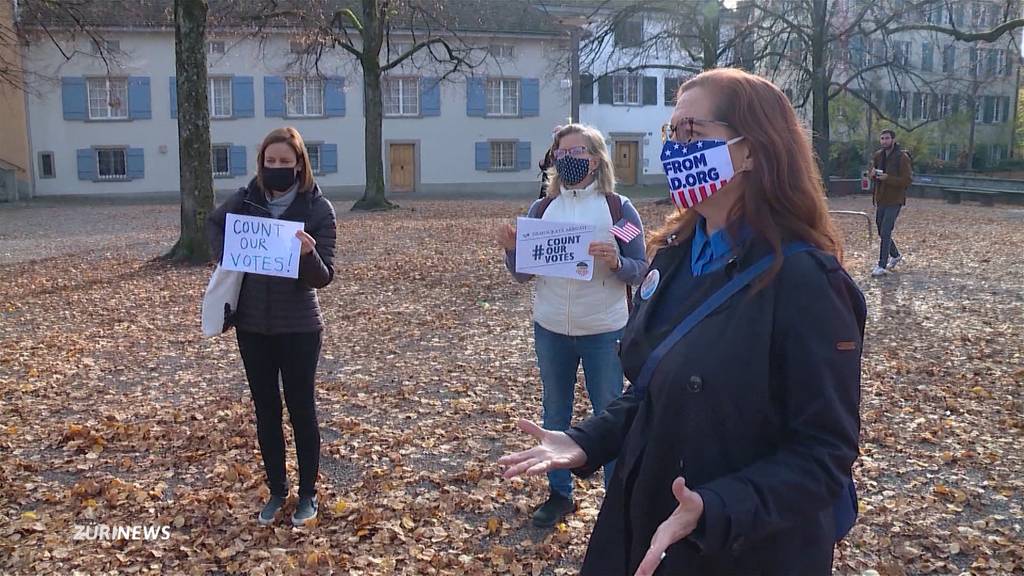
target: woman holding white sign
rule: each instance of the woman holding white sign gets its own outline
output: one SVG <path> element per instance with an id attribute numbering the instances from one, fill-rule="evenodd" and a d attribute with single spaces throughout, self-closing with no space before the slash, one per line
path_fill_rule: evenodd
<path id="1" fill-rule="evenodd" d="M 642 224 L 639 215 L 628 199 L 616 193 L 613 167 L 601 133 L 590 126 L 570 124 L 557 131 L 554 137 L 554 163 L 547 196 L 534 202 L 526 216 L 552 222 L 594 225 L 595 231 L 586 252 L 594 259 L 591 280 L 538 275 L 534 311 L 535 349 L 543 387 L 543 421 L 545 429 L 563 431 L 570 426 L 578 368 L 582 360 L 587 389 L 595 415 L 599 413 L 622 393 L 623 375 L 617 347 L 628 317 L 629 286 L 639 283 L 647 271 Z M 553 470 L 549 475 L 550 496 L 533 514 L 533 523 L 541 527 L 551 527 L 575 508 L 572 498 L 573 482 L 568 470 Z M 516 230 L 509 223 L 497 230 L 498 243 L 506 252 L 506 265 L 517 281 L 526 283 L 533 275 L 516 273 Z M 580 277 L 591 273 L 584 261 L 575 265 Z M 613 462 L 604 464 L 605 484 L 612 475 Z"/>
<path id="2" fill-rule="evenodd" d="M 861 349 L 866 311 L 863 295 L 841 265 L 841 241 L 830 219 L 810 141 L 786 96 L 771 82 L 739 70 L 718 69 L 695 76 L 680 87 L 661 157 L 671 198 L 678 208 L 650 238 L 651 265 L 621 343 L 623 367 L 631 387 L 604 412 L 564 432 L 545 431 L 524 420 L 519 427 L 538 441 L 536 447 L 501 458 L 508 477 L 567 469 L 584 476 L 613 458 L 618 464 L 589 542 L 581 575 L 642 576 L 831 575 L 834 545 L 852 526 L 857 510 L 850 469 L 858 454 Z"/>
<path id="3" fill-rule="evenodd" d="M 302 223 L 302 229 L 294 233 L 298 246 L 298 268 L 297 279 L 248 271 L 243 280 L 234 319 L 238 344 L 255 406 L 258 437 L 271 496 L 258 515 L 259 524 L 273 523 L 287 498 L 288 490 L 282 422 L 281 382 L 295 438 L 299 472 L 299 501 L 292 517 L 293 524 L 301 525 L 315 518 L 318 510 L 315 487 L 319 466 L 320 438 L 315 406 L 314 381 L 320 352 L 323 323 L 315 291 L 333 281 L 336 232 L 335 211 L 316 184 L 302 137 L 293 127 L 270 131 L 259 148 L 257 176 L 209 215 L 208 227 L 212 252 L 219 262 L 224 251 L 225 225 L 228 214 L 266 218 L 266 229 L 279 229 L 272 220 L 282 220 Z"/>

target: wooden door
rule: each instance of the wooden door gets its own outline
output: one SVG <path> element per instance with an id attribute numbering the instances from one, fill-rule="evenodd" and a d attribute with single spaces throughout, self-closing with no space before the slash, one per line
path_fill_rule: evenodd
<path id="1" fill-rule="evenodd" d="M 615 158 L 614 162 L 616 174 L 619 183 L 625 185 L 635 185 L 637 181 L 638 147 L 638 142 L 634 141 L 617 141 L 615 144 Z"/>
<path id="2" fill-rule="evenodd" d="M 390 144 L 390 161 L 389 180 L 392 192 L 410 192 L 414 191 L 415 181 L 415 157 L 413 144 Z"/>

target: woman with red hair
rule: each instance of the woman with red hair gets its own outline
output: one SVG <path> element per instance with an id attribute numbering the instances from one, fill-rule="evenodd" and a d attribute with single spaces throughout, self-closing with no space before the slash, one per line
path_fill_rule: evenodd
<path id="1" fill-rule="evenodd" d="M 677 210 L 649 240 L 651 265 L 621 342 L 622 365 L 631 384 L 624 395 L 601 413 L 564 432 L 544 430 L 525 420 L 519 426 L 537 440 L 536 447 L 501 458 L 508 477 L 566 468 L 583 477 L 614 458 L 617 462 L 580 574 L 586 575 L 830 575 L 834 545 L 850 527 L 856 509 L 850 474 L 858 452 L 861 345 L 866 312 L 863 296 L 840 264 L 841 246 L 826 209 L 821 178 L 808 139 L 786 97 L 770 82 L 739 70 L 723 69 L 703 73 L 681 85 L 661 158 Z"/>

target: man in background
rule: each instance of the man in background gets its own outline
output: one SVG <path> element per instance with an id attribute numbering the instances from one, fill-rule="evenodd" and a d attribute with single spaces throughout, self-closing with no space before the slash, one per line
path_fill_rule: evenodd
<path id="1" fill-rule="evenodd" d="M 882 148 L 874 153 L 870 174 L 874 183 L 873 204 L 876 208 L 876 224 L 880 238 L 879 259 L 871 274 L 875 277 L 887 275 L 903 259 L 892 237 L 897 218 L 906 201 L 906 191 L 912 183 L 912 164 L 910 156 L 896 143 L 895 132 L 889 128 L 880 133 L 880 143 Z"/>

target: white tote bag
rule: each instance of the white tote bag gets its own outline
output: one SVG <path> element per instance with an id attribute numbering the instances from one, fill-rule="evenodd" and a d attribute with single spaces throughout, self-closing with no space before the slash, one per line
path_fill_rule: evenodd
<path id="1" fill-rule="evenodd" d="M 207 337 L 215 336 L 224 333 L 230 326 L 226 320 L 236 311 L 242 281 L 245 273 L 231 270 L 226 270 L 217 265 L 207 286 L 203 300 L 201 317 L 203 335 Z"/>

